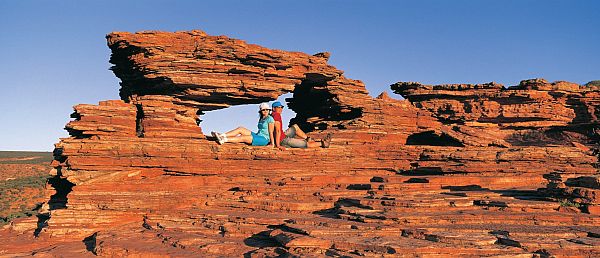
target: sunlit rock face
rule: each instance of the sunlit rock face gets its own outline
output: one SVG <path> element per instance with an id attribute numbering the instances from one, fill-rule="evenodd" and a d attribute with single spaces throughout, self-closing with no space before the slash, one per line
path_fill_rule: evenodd
<path id="1" fill-rule="evenodd" d="M 527 256 L 599 256 L 600 217 L 598 213 L 598 121 L 596 115 L 600 100 L 598 89 L 565 82 L 550 83 L 542 79 L 527 80 L 509 88 L 495 83 L 431 85 L 402 81 L 390 87 L 406 100 L 394 100 L 384 93 L 376 98 L 370 97 L 362 82 L 346 78 L 340 70 L 327 64 L 329 53 L 308 54 L 270 49 L 222 36 L 211 36 L 201 31 L 175 32 L 150 31 L 137 33 L 115 32 L 107 35 L 115 75 L 121 79 L 120 100 L 106 100 L 96 105 L 78 104 L 66 129 L 70 135 L 56 144 L 52 184 L 48 184 L 48 200 L 40 217 L 18 220 L 1 231 L 0 255 L 42 254 L 120 256 L 323 256 L 441 255 L 450 256 L 522 255 Z M 292 119 L 316 139 L 333 133 L 331 148 L 281 150 L 232 144 L 219 145 L 203 134 L 199 117 L 206 111 L 273 100 L 291 91 L 288 106 L 298 114 Z"/>
<path id="2" fill-rule="evenodd" d="M 107 35 L 108 44 L 113 53 L 109 61 L 115 65 L 111 68 L 122 81 L 120 94 L 123 99 L 141 95 L 166 95 L 174 97 L 174 103 L 196 108 L 201 112 L 224 108 L 232 105 L 251 104 L 272 100 L 285 93 L 293 92 L 294 96 L 289 105 L 303 121 L 310 120 L 311 124 L 359 117 L 361 113 L 361 103 L 370 99 L 362 82 L 345 78 L 343 72 L 327 64 L 329 53 L 318 53 L 314 55 L 270 49 L 223 36 L 210 36 L 201 31 L 172 33 L 160 32 L 122 33 L 118 32 Z"/>

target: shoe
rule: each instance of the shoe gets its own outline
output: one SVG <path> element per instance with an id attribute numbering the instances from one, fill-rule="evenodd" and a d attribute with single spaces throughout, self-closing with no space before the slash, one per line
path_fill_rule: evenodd
<path id="1" fill-rule="evenodd" d="M 223 135 L 213 131 L 212 130 L 211 135 L 215 138 L 216 138 L 217 143 L 221 145 L 224 143 L 224 137 Z"/>
<path id="2" fill-rule="evenodd" d="M 332 135 L 332 133 L 328 133 L 322 140 L 321 143 L 322 141 L 322 147 L 325 148 L 329 148 L 330 146 Z"/>

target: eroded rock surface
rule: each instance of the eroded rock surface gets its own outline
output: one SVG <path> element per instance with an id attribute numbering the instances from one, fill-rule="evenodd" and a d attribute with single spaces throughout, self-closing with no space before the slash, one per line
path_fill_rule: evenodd
<path id="1" fill-rule="evenodd" d="M 269 49 L 223 36 L 210 36 L 200 32 L 152 32 L 108 34 L 114 73 L 122 80 L 121 100 L 104 101 L 96 105 L 76 105 L 72 120 L 66 127 L 71 136 L 56 143 L 53 184 L 48 187 L 48 203 L 42 216 L 18 220 L 1 230 L 0 255 L 25 255 L 36 254 L 86 256 L 239 256 L 270 257 L 283 255 L 316 256 L 393 256 L 404 255 L 481 256 L 504 255 L 525 256 L 600 256 L 600 217 L 597 212 L 597 130 L 598 90 L 566 82 L 549 83 L 541 79 L 524 81 L 520 85 L 506 88 L 497 84 L 424 85 L 417 83 L 396 83 L 391 88 L 407 100 L 395 100 L 384 94 L 372 99 L 361 82 L 343 77 L 343 72 L 327 64 L 328 53 L 308 54 Z M 331 149 L 276 149 L 214 143 L 203 135 L 199 115 L 211 110 L 272 100 L 285 93 L 294 93 L 287 103 L 298 115 L 293 120 L 317 138 L 331 132 L 334 136 Z"/>

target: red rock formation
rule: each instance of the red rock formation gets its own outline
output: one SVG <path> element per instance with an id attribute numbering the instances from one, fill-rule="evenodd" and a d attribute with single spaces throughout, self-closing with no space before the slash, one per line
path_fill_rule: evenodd
<path id="1" fill-rule="evenodd" d="M 201 31 L 169 33 L 165 32 L 113 33 L 107 35 L 108 44 L 112 51 L 111 63 L 116 64 L 112 69 L 118 77 L 122 79 L 121 98 L 126 99 L 132 96 L 143 95 L 167 95 L 174 98 L 170 103 L 194 107 L 203 112 L 227 107 L 233 105 L 258 103 L 274 99 L 287 92 L 294 92 L 294 98 L 289 104 L 290 108 L 302 115 L 299 119 L 308 120 L 314 125 L 323 120 L 327 121 L 354 118 L 360 116 L 360 103 L 370 99 L 362 82 L 345 78 L 340 70 L 327 64 L 329 53 L 319 53 L 312 56 L 303 53 L 273 50 L 222 36 L 210 36 Z"/>
<path id="2" fill-rule="evenodd" d="M 597 89 L 566 82 L 549 83 L 542 79 L 521 81 L 520 85 L 506 88 L 499 84 L 491 83 L 473 85 L 469 84 L 427 85 L 403 82 L 392 85 L 392 89 L 422 107 L 435 113 L 437 118 L 455 122 L 466 122 L 491 123 L 506 127 L 533 127 L 564 126 L 570 124 L 581 124 L 597 122 L 596 111 L 599 107 L 597 100 Z"/>
<path id="3" fill-rule="evenodd" d="M 345 78 L 341 71 L 327 64 L 328 53 L 312 55 L 268 49 L 239 40 L 193 32 L 112 33 L 107 36 L 114 73 L 122 80 L 121 99 L 75 107 L 74 120 L 66 126 L 71 135 L 56 145 L 52 186 L 49 190 L 45 216 L 17 221 L 0 232 L 9 239 L 0 245 L 1 254 L 61 253 L 70 255 L 133 256 L 163 255 L 176 256 L 232 256 L 327 255 L 331 256 L 430 255 L 455 256 L 514 255 L 533 256 L 560 255 L 599 255 L 600 216 L 588 210 L 564 210 L 553 191 L 539 190 L 547 185 L 544 175 L 555 173 L 565 178 L 595 177 L 598 173 L 593 130 L 597 125 L 598 90 L 563 82 L 528 81 L 506 89 L 497 84 L 428 86 L 415 83 L 399 83 L 391 86 L 408 100 L 395 100 L 384 94 L 372 99 L 361 82 Z M 272 100 L 287 92 L 294 93 L 287 103 L 298 115 L 293 120 L 317 138 L 331 131 L 334 135 L 331 149 L 289 149 L 285 151 L 231 144 L 219 145 L 205 138 L 197 124 L 203 111 Z"/>
<path id="4" fill-rule="evenodd" d="M 549 182 L 546 188 L 539 189 L 540 191 L 547 194 L 560 202 L 562 207 L 573 209 L 577 208 L 591 214 L 600 215 L 600 175 L 586 176 L 577 177 L 564 179 L 563 176 L 557 173 L 552 173 L 545 176 Z"/>

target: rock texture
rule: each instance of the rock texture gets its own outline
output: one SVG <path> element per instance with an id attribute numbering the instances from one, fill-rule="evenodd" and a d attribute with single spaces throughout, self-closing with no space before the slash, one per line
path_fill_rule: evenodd
<path id="1" fill-rule="evenodd" d="M 391 87 L 406 100 L 395 100 L 384 94 L 372 99 L 361 82 L 343 77 L 343 72 L 327 64 L 328 52 L 313 55 L 269 49 L 223 36 L 210 36 L 200 31 L 167 33 L 150 31 L 135 33 L 118 32 L 107 35 L 114 72 L 121 80 L 121 100 L 108 100 L 95 105 L 75 105 L 74 119 L 66 127 L 71 136 L 56 144 L 52 185 L 48 185 L 48 200 L 44 213 L 35 218 L 18 220 L 1 230 L 0 255 L 143 256 L 239 256 L 262 257 L 287 256 L 529 256 L 600 256 L 600 217 L 597 212 L 598 201 L 597 111 L 599 107 L 599 90 L 566 82 L 549 83 L 540 79 L 523 81 L 520 85 L 506 88 L 497 84 L 426 85 L 402 82 Z M 272 100 L 287 92 L 294 93 L 287 105 L 298 114 L 293 120 L 316 138 L 333 132 L 332 148 L 278 150 L 240 145 L 218 145 L 203 135 L 199 115 L 211 110 Z"/>

